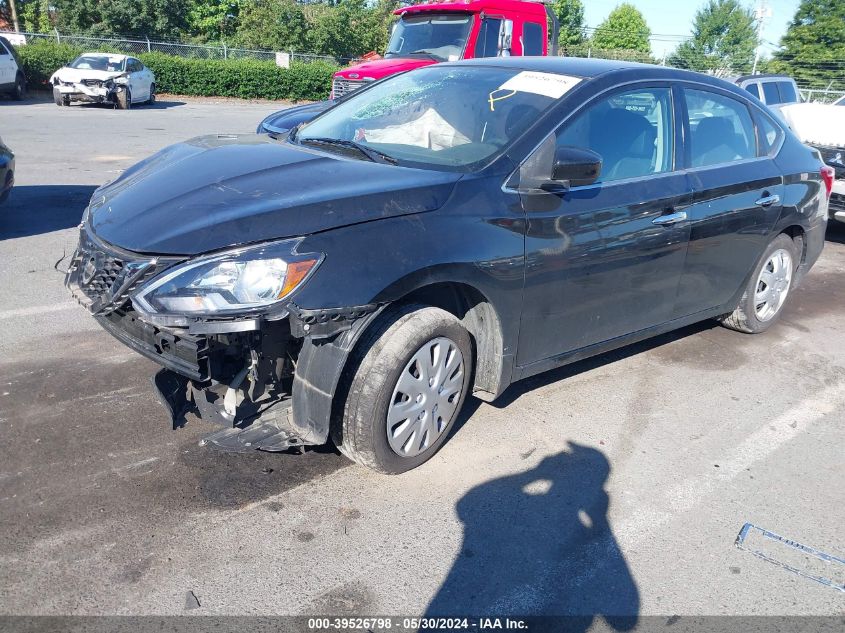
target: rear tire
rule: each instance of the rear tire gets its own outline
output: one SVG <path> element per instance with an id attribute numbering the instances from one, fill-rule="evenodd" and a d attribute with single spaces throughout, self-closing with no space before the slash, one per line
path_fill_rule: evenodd
<path id="1" fill-rule="evenodd" d="M 154 105 L 156 101 L 156 96 L 155 92 L 156 88 L 155 83 L 152 83 L 150 87 L 150 92 L 148 100 L 148 105 Z"/>
<path id="2" fill-rule="evenodd" d="M 131 93 L 128 87 L 120 89 L 115 96 L 115 102 L 117 109 L 126 110 L 130 109 L 132 104 L 131 97 Z"/>
<path id="3" fill-rule="evenodd" d="M 26 95 L 26 83 L 24 78 L 22 74 L 18 73 L 16 77 L 14 89 L 12 95 L 14 99 L 19 101 L 24 99 Z"/>
<path id="4" fill-rule="evenodd" d="M 774 325 L 780 317 L 794 283 L 795 272 L 800 262 L 800 254 L 795 243 L 788 235 L 780 234 L 772 240 L 765 250 L 750 279 L 737 308 L 731 313 L 720 318 L 720 322 L 726 327 L 740 332 L 756 334 L 764 332 Z"/>
<path id="5" fill-rule="evenodd" d="M 339 449 L 352 460 L 380 473 L 399 474 L 420 466 L 434 455 L 446 441 L 459 414 L 470 386 L 473 362 L 471 338 L 456 316 L 441 309 L 422 305 L 409 305 L 385 313 L 371 325 L 350 358 L 347 374 L 338 392 L 342 408 L 332 426 L 332 438 Z"/>

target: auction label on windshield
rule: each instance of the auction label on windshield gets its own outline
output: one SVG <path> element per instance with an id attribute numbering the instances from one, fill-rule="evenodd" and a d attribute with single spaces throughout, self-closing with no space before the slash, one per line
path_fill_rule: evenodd
<path id="1" fill-rule="evenodd" d="M 521 92 L 526 92 L 545 96 L 555 99 L 559 98 L 581 82 L 581 78 L 557 74 L 523 70 L 500 86 L 500 90 L 511 90 Z"/>

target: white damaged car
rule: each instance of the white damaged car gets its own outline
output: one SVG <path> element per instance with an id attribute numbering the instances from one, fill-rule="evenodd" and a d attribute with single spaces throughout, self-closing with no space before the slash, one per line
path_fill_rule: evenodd
<path id="1" fill-rule="evenodd" d="M 69 64 L 55 72 L 50 78 L 55 103 L 60 106 L 66 106 L 75 101 L 102 103 L 110 103 L 121 109 L 127 109 L 138 103 L 155 103 L 155 76 L 140 60 L 133 57 L 119 54 L 97 53 L 84 53 Z"/>

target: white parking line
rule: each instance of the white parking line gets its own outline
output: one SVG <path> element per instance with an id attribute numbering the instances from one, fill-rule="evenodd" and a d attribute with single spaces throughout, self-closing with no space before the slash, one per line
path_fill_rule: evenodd
<path id="1" fill-rule="evenodd" d="M 78 307 L 78 304 L 73 302 L 63 302 L 63 303 L 39 306 L 0 311 L 0 320 L 16 318 L 67 311 Z"/>

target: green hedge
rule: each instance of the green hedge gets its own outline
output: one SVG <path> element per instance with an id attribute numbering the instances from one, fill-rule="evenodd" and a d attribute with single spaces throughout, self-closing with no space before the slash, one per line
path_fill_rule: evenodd
<path id="1" fill-rule="evenodd" d="M 84 51 L 78 47 L 70 45 L 47 41 L 41 41 L 17 47 L 30 87 L 46 88 L 50 76 L 57 70 L 74 59 Z"/>
<path id="2" fill-rule="evenodd" d="M 232 60 L 210 60 L 178 57 L 156 52 L 140 54 L 140 58 L 156 75 L 157 91 L 185 95 L 301 100 L 318 100 L 327 98 L 331 87 L 331 77 L 338 67 L 323 62 L 301 63 L 293 62 L 289 69 L 280 68 L 273 62 L 246 59 Z"/>
<path id="3" fill-rule="evenodd" d="M 155 73 L 158 92 L 195 96 L 213 96 L 247 98 L 302 100 L 318 100 L 328 98 L 332 75 L 338 67 L 324 62 L 301 63 L 293 62 L 289 69 L 280 68 L 273 62 L 246 59 L 232 60 L 211 60 L 178 57 L 156 52 L 137 55 Z M 18 48 L 30 84 L 34 87 L 45 87 L 49 78 L 57 69 L 71 61 L 83 51 L 78 47 L 46 41 L 41 41 Z"/>

